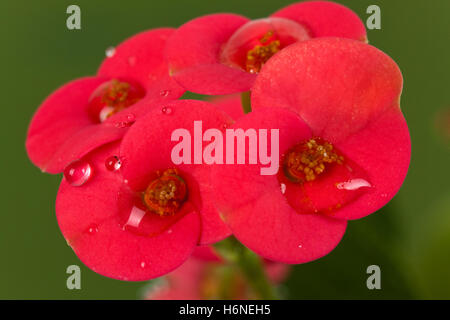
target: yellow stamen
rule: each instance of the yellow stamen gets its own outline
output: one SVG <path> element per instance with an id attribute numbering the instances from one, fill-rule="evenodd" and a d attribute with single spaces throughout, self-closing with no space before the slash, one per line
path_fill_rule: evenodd
<path id="1" fill-rule="evenodd" d="M 342 164 L 344 160 L 343 156 L 338 155 L 334 150 L 333 146 L 330 142 L 321 141 L 321 139 L 311 139 L 294 147 L 286 155 L 284 161 L 284 171 L 288 178 L 296 182 L 312 181 L 325 172 L 327 167 L 333 163 Z"/>
<path id="2" fill-rule="evenodd" d="M 280 50 L 281 44 L 279 40 L 275 40 L 269 41 L 273 36 L 273 32 L 269 31 L 259 40 L 260 44 L 257 45 L 252 49 L 247 52 L 246 62 L 245 66 L 247 72 L 254 73 L 258 73 L 261 69 L 264 64 L 276 53 Z"/>

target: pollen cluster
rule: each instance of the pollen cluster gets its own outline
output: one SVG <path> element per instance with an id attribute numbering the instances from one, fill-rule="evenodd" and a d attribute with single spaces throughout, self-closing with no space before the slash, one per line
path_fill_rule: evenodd
<path id="1" fill-rule="evenodd" d="M 323 141 L 320 139 L 311 139 L 298 145 L 291 149 L 286 155 L 284 162 L 284 170 L 287 177 L 297 182 L 312 181 L 325 172 L 328 165 L 335 163 L 342 164 L 344 160 L 343 156 L 338 155 L 335 151 L 331 143 Z"/>
<path id="2" fill-rule="evenodd" d="M 176 213 L 186 199 L 187 193 L 187 189 L 186 184 L 179 174 L 178 170 L 174 169 L 167 169 L 163 173 L 157 172 L 158 177 L 151 182 L 147 188 L 143 196 L 143 201 L 149 210 L 161 216 L 172 215 Z"/>
<path id="3" fill-rule="evenodd" d="M 140 93 L 135 90 L 137 89 L 133 87 L 128 83 L 113 79 L 107 85 L 103 90 L 101 94 L 101 104 L 104 106 L 99 115 L 101 122 L 107 118 L 138 102 L 142 98 Z"/>
<path id="4" fill-rule="evenodd" d="M 111 82 L 103 93 L 102 100 L 103 103 L 109 106 L 116 107 L 120 107 L 126 102 L 130 88 L 130 84 L 125 82 L 121 82 L 115 79 L 111 81 Z"/>
<path id="5" fill-rule="evenodd" d="M 260 44 L 257 45 L 252 49 L 247 52 L 246 62 L 245 66 L 247 72 L 252 73 L 258 73 L 264 64 L 276 53 L 281 49 L 281 44 L 279 40 L 270 40 L 273 36 L 273 31 L 269 31 L 259 40 Z"/>

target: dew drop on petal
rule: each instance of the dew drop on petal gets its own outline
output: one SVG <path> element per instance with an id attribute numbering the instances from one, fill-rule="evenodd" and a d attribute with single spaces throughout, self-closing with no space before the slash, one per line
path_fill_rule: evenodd
<path id="1" fill-rule="evenodd" d="M 168 115 L 172 114 L 172 108 L 168 107 L 163 107 L 161 110 L 162 113 Z"/>
<path id="2" fill-rule="evenodd" d="M 285 194 L 286 190 L 286 184 L 282 183 L 280 185 L 281 193 L 284 194 Z"/>
<path id="3" fill-rule="evenodd" d="M 75 160 L 68 165 L 64 170 L 63 174 L 66 181 L 71 185 L 76 187 L 82 185 L 88 181 L 92 175 L 92 170 L 91 165 L 87 162 L 83 160 Z"/>
<path id="4" fill-rule="evenodd" d="M 161 90 L 160 92 L 160 96 L 165 97 L 166 97 L 170 94 L 170 90 Z"/>
<path id="5" fill-rule="evenodd" d="M 136 118 L 134 114 L 129 114 L 127 115 L 127 119 L 131 124 L 131 122 L 135 122 Z"/>
<path id="6" fill-rule="evenodd" d="M 130 212 L 128 219 L 123 226 L 124 230 L 127 226 L 131 227 L 138 228 L 140 224 L 146 213 L 145 211 L 135 206 L 133 206 Z"/>
<path id="7" fill-rule="evenodd" d="M 169 234 L 171 234 L 173 232 L 172 229 L 170 229 L 166 232 Z"/>
<path id="8" fill-rule="evenodd" d="M 102 108 L 99 114 L 99 118 L 100 122 L 102 122 L 106 120 L 114 111 L 114 107 L 108 106 L 106 106 Z"/>
<path id="9" fill-rule="evenodd" d="M 105 166 L 108 171 L 116 171 L 120 169 L 121 165 L 121 161 L 120 161 L 119 157 L 115 156 L 110 156 L 112 157 L 107 158 L 105 162 Z"/>
<path id="10" fill-rule="evenodd" d="M 106 57 L 110 58 L 114 56 L 115 52 L 115 48 L 111 46 L 112 47 L 108 47 L 105 52 Z"/>
<path id="11" fill-rule="evenodd" d="M 142 267 L 140 268 L 145 268 L 146 264 L 145 262 L 141 262 L 140 266 Z"/>
<path id="12" fill-rule="evenodd" d="M 88 234 L 92 235 L 98 232 L 98 226 L 94 224 L 90 226 L 89 226 L 87 230 Z"/>
<path id="13" fill-rule="evenodd" d="M 298 248 L 302 248 L 302 245 L 300 244 L 299 243 Z"/>
<path id="14" fill-rule="evenodd" d="M 359 179 L 361 178 L 357 179 L 352 179 L 348 181 L 339 183 L 337 184 L 336 185 L 337 188 L 343 190 L 351 190 L 349 191 L 357 190 L 363 187 L 372 187 L 372 186 L 369 182 L 364 179 Z"/>

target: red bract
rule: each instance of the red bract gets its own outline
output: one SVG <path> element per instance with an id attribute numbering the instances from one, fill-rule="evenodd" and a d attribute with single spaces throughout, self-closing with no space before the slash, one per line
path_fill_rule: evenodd
<path id="1" fill-rule="evenodd" d="M 220 219 L 212 201 L 209 166 L 180 164 L 175 166 L 171 159 L 171 151 L 176 142 L 170 143 L 172 133 L 175 129 L 184 128 L 192 133 L 194 120 L 201 120 L 204 128 L 225 128 L 232 121 L 214 105 L 198 101 L 181 100 L 161 104 L 142 117 L 130 128 L 120 144 L 116 142 L 97 149 L 78 161 L 83 162 L 73 167 L 74 176 L 83 176 L 82 183 L 73 183 L 65 177 L 61 184 L 56 203 L 58 222 L 65 238 L 82 261 L 93 270 L 108 277 L 125 280 L 147 280 L 170 272 L 184 262 L 199 243 L 212 243 L 228 236 L 231 232 Z M 75 170 L 81 170 L 88 165 L 89 169 L 77 174 Z"/>
<path id="2" fill-rule="evenodd" d="M 410 159 L 410 139 L 407 125 L 399 107 L 399 100 L 402 88 L 402 76 L 394 61 L 376 48 L 355 40 L 331 38 L 322 38 L 295 44 L 285 49 L 267 63 L 259 75 L 252 91 L 252 112 L 237 121 L 231 128 L 279 129 L 279 170 L 277 175 L 265 176 L 260 174 L 261 165 L 247 165 L 217 166 L 213 171 L 213 181 L 219 210 L 236 237 L 244 244 L 259 254 L 271 260 L 289 263 L 303 263 L 322 257 L 335 247 L 343 235 L 348 220 L 361 218 L 381 208 L 396 194 L 405 179 Z M 272 147 L 269 140 L 268 151 Z"/>
<path id="3" fill-rule="evenodd" d="M 157 101 L 175 99 L 181 96 L 185 91 L 168 76 L 167 65 L 162 55 L 162 51 L 168 36 L 174 31 L 170 29 L 156 29 L 141 33 L 128 39 L 116 48 L 113 55 L 105 59 L 98 72 L 97 76 L 82 78 L 71 82 L 58 89 L 44 101 L 34 116 L 29 128 L 26 144 L 28 154 L 33 163 L 44 171 L 51 173 L 60 173 L 68 163 L 85 155 L 90 151 L 103 144 L 114 141 L 122 137 L 128 127 L 139 117 L 147 111 L 151 104 L 143 101 L 148 100 Z"/>
<path id="4" fill-rule="evenodd" d="M 366 41 L 366 32 L 363 24 L 356 14 L 348 8 L 332 2 L 322 1 L 310 1 L 291 5 L 277 12 L 268 18 L 251 21 L 244 17 L 232 14 L 213 14 L 194 19 L 180 27 L 168 40 L 166 51 L 171 76 L 180 84 L 189 91 L 204 94 L 225 94 L 249 91 L 260 69 L 274 54 L 293 43 L 317 37 L 323 37 L 334 36 Z"/>

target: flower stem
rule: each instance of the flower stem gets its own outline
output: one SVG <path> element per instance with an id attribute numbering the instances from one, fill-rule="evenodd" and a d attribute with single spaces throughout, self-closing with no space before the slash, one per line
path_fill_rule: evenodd
<path id="1" fill-rule="evenodd" d="M 246 114 L 252 111 L 251 104 L 250 91 L 245 92 L 241 93 L 241 102 L 244 114 Z"/>
<path id="2" fill-rule="evenodd" d="M 277 293 L 275 289 L 268 280 L 260 257 L 243 245 L 233 237 L 228 237 L 228 238 L 214 245 L 215 248 L 223 258 L 225 260 L 229 263 L 235 265 L 242 273 L 245 277 L 253 291 L 257 294 L 260 299 L 271 300 L 278 299 Z"/>

